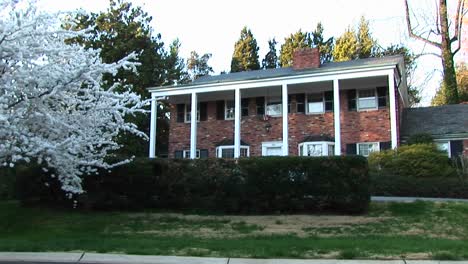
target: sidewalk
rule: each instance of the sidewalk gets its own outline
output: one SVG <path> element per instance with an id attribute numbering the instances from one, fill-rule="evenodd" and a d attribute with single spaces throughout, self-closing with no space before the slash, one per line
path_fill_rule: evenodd
<path id="1" fill-rule="evenodd" d="M 293 259 L 254 259 L 232 258 L 222 258 L 188 257 L 164 256 L 130 255 L 118 254 L 77 253 L 30 253 L 8 252 L 0 252 L 0 263 L 26 263 L 30 262 L 41 263 L 81 263 L 86 264 L 90 263 L 103 264 L 361 264 L 377 264 L 381 263 L 388 264 L 468 264 L 468 261 L 449 261 L 427 260 L 325 260 L 317 259 L 313 260 Z"/>

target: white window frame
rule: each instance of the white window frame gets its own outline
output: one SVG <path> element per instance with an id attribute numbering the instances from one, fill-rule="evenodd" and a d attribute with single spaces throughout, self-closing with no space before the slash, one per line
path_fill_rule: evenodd
<path id="1" fill-rule="evenodd" d="M 356 144 L 357 151 L 357 155 L 362 155 L 360 156 L 368 157 L 371 152 L 379 152 L 380 150 L 380 142 L 360 142 Z M 360 146 L 363 145 L 371 145 L 369 144 L 374 144 L 376 146 L 376 150 L 374 151 L 369 151 L 369 153 L 368 155 L 364 155 L 359 152 L 361 152 L 360 150 Z"/>
<path id="2" fill-rule="evenodd" d="M 226 145 L 224 146 L 220 146 L 216 147 L 216 157 L 221 158 L 222 158 L 222 150 L 229 149 L 235 150 L 234 149 L 234 145 Z M 250 155 L 250 147 L 246 145 L 241 145 L 240 147 L 241 151 L 242 149 L 246 149 L 247 153 L 248 154 L 244 157 L 249 157 Z"/>
<path id="3" fill-rule="evenodd" d="M 442 144 L 447 144 L 447 149 L 446 151 L 449 158 L 451 158 L 451 145 L 450 140 L 434 140 L 434 144 L 435 144 L 438 150 L 446 152 L 444 151 L 446 150 L 444 150 L 439 147 L 441 143 Z"/>
<path id="4" fill-rule="evenodd" d="M 186 117 L 190 116 L 191 118 L 191 104 L 185 104 L 184 111 L 184 121 L 185 123 L 189 123 L 192 121 Z M 197 107 L 197 122 L 200 122 L 200 105 L 198 102 Z"/>
<path id="5" fill-rule="evenodd" d="M 305 94 L 306 98 L 305 97 L 306 105 L 306 114 L 311 114 L 309 115 L 318 114 L 322 114 L 326 112 L 325 109 L 325 99 L 324 92 L 320 92 L 322 93 L 307 93 Z M 320 112 L 311 112 L 309 109 L 309 95 L 317 95 L 320 94 L 322 99 L 321 104 L 322 102 L 322 111 Z"/>
<path id="6" fill-rule="evenodd" d="M 182 153 L 183 153 L 182 158 L 186 159 L 190 158 L 190 150 L 183 150 Z M 200 157 L 200 149 L 196 149 L 196 158 L 199 159 Z"/>
<path id="7" fill-rule="evenodd" d="M 358 111 L 377 110 L 378 108 L 378 98 L 377 89 L 375 88 L 367 88 L 363 89 L 357 89 L 356 92 L 356 106 Z M 372 90 L 374 94 L 374 97 L 373 95 L 375 106 L 376 107 L 362 108 L 360 105 L 360 93 L 364 91 L 369 91 Z M 365 98 L 371 98 L 373 97 L 362 97 Z"/>
<path id="8" fill-rule="evenodd" d="M 322 155 L 320 156 L 328 156 L 330 146 L 335 146 L 335 144 L 334 142 L 326 141 L 306 141 L 308 142 L 303 142 L 298 145 L 298 156 L 310 156 L 305 154 L 307 154 L 307 145 L 321 145 L 322 147 Z M 301 151 L 301 147 L 302 149 L 302 154 Z"/>
<path id="9" fill-rule="evenodd" d="M 280 96 L 272 96 L 268 97 L 265 97 L 265 103 L 264 107 L 265 115 L 276 117 L 282 116 L 282 107 L 283 109 L 282 101 L 282 97 Z M 269 113 L 268 108 L 270 102 L 280 102 L 271 105 L 278 105 L 280 106 L 279 113 L 271 114 Z"/>
<path id="10" fill-rule="evenodd" d="M 283 142 L 281 141 L 272 141 L 268 142 L 262 142 L 262 156 L 267 156 L 267 149 L 270 148 L 274 148 L 281 147 L 281 152 L 283 149 Z"/>
<path id="11" fill-rule="evenodd" d="M 227 120 L 234 120 L 235 118 L 234 114 L 235 112 L 235 100 L 230 100 L 225 100 L 224 105 L 224 119 Z M 233 111 L 233 115 L 232 117 L 228 117 L 228 107 L 227 105 L 228 101 L 230 102 L 232 101 L 234 104 L 233 108 L 232 106 Z"/>

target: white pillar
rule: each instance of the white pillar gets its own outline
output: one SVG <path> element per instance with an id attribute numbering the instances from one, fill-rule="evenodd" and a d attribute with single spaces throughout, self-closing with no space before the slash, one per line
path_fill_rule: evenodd
<path id="1" fill-rule="evenodd" d="M 394 78 L 394 74 L 393 70 L 390 70 L 388 76 L 388 80 L 390 103 L 390 117 L 391 139 L 391 145 L 392 149 L 396 148 L 398 144 L 397 139 L 397 122 L 396 115 L 398 114 L 396 111 L 396 98 L 395 91 Z"/>
<path id="2" fill-rule="evenodd" d="M 283 151 L 282 155 L 284 156 L 288 156 L 289 152 L 288 139 L 288 89 L 287 84 L 283 84 L 282 87 L 282 127 L 283 131 L 282 136 L 282 141 L 283 145 L 282 150 Z"/>
<path id="3" fill-rule="evenodd" d="M 151 105 L 150 124 L 150 135 L 149 158 L 155 158 L 156 146 L 156 137 L 157 117 L 157 101 L 156 96 L 152 95 Z"/>
<path id="4" fill-rule="evenodd" d="M 191 97 L 191 121 L 190 148 L 190 156 L 191 160 L 196 158 L 197 138 L 197 94 L 194 92 L 192 92 Z"/>
<path id="5" fill-rule="evenodd" d="M 334 125 L 335 151 L 335 155 L 339 156 L 340 154 L 341 156 L 341 137 L 340 116 L 340 102 L 339 85 L 339 81 L 340 80 L 337 79 L 333 80 L 333 89 L 334 109 Z"/>
<path id="6" fill-rule="evenodd" d="M 235 105 L 234 126 L 234 158 L 239 158 L 240 156 L 240 143 L 241 139 L 240 128 L 240 121 L 241 116 L 240 115 L 240 108 L 241 100 L 240 89 L 238 88 L 236 89 L 235 90 Z"/>

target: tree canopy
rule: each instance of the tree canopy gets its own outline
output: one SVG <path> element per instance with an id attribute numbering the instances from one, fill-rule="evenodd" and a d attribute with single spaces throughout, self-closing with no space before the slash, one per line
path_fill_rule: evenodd
<path id="1" fill-rule="evenodd" d="M 286 38 L 284 42 L 281 46 L 280 54 L 279 59 L 279 63 L 281 67 L 287 67 L 292 66 L 293 58 L 294 51 L 300 48 L 311 47 L 312 43 L 309 33 L 304 32 L 300 29 L 295 33 Z"/>
<path id="2" fill-rule="evenodd" d="M 465 63 L 459 63 L 456 68 L 457 90 L 459 96 L 460 102 L 468 102 L 468 65 Z M 437 91 L 431 102 L 431 104 L 435 106 L 448 104 L 448 101 L 446 97 L 446 88 L 443 82 L 442 81 L 441 87 Z"/>
<path id="3" fill-rule="evenodd" d="M 278 58 L 276 48 L 277 42 L 274 37 L 273 39 L 269 40 L 268 42 L 269 50 L 262 61 L 262 68 L 265 69 L 277 68 L 278 66 Z"/>
<path id="4" fill-rule="evenodd" d="M 313 46 L 317 47 L 319 50 L 321 63 L 331 62 L 333 58 L 333 54 L 332 54 L 334 46 L 334 38 L 332 37 L 325 39 L 323 35 L 324 28 L 321 22 L 320 21 L 317 25 L 315 30 L 311 33 Z"/>
<path id="5" fill-rule="evenodd" d="M 191 79 L 194 80 L 202 76 L 208 75 L 213 72 L 213 70 L 211 66 L 209 66 L 208 62 L 212 55 L 212 54 L 208 53 L 204 54 L 201 56 L 195 51 L 190 52 L 190 56 L 187 61 L 187 67 Z"/>
<path id="6" fill-rule="evenodd" d="M 246 27 L 244 27 L 241 31 L 239 40 L 235 43 L 234 50 L 231 62 L 231 72 L 235 72 L 255 70 L 261 69 L 260 68 L 258 50 L 257 42 L 252 33 L 251 30 Z"/>
<path id="7" fill-rule="evenodd" d="M 356 30 L 350 27 L 337 39 L 333 52 L 334 61 L 345 61 L 357 59 L 367 58 L 376 56 L 376 54 L 378 47 L 376 40 L 373 39 L 370 32 L 369 23 L 364 17 L 361 18 Z"/>

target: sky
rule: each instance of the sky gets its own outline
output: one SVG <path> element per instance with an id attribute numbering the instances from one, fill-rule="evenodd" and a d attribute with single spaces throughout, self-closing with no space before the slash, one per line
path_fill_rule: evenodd
<path id="1" fill-rule="evenodd" d="M 376 39 L 381 46 L 385 47 L 391 44 L 404 44 L 408 46 L 416 53 L 427 53 L 437 51 L 429 46 L 410 39 L 407 34 L 404 10 L 404 0 L 292 0 L 285 1 L 269 0 L 238 0 L 234 1 L 220 0 L 199 0 L 195 1 L 169 0 L 133 0 L 132 4 L 140 6 L 153 17 L 152 26 L 155 32 L 160 33 L 166 46 L 178 37 L 182 45 L 179 55 L 183 58 L 188 58 L 191 51 L 195 50 L 198 54 L 211 53 L 212 57 L 209 62 L 217 75 L 222 71 L 229 72 L 231 60 L 235 42 L 239 39 L 241 30 L 245 25 L 251 30 L 260 48 L 259 53 L 260 61 L 268 51 L 268 40 L 274 37 L 279 43 L 277 47 L 278 53 L 285 37 L 299 30 L 310 32 L 314 30 L 319 21 L 324 25 L 324 37 L 339 36 L 349 27 L 355 27 L 362 15 L 370 22 L 372 36 Z M 428 105 L 440 83 L 441 75 L 440 61 L 434 56 L 428 55 L 422 57 L 418 60 L 414 83 L 424 88 L 422 92 L 423 100 L 421 105 Z M 39 7 L 48 11 L 68 11 L 80 8 L 93 12 L 104 11 L 108 6 L 108 0 L 87 0 L 73 1 L 39 0 Z M 414 11 L 418 19 L 425 20 L 421 15 L 425 10 L 434 8 L 434 0 L 409 0 L 410 6 Z M 455 0 L 448 0 L 450 9 Z M 458 56 L 458 60 L 466 60 L 467 57 Z M 426 76 L 433 76 L 428 82 Z"/>

